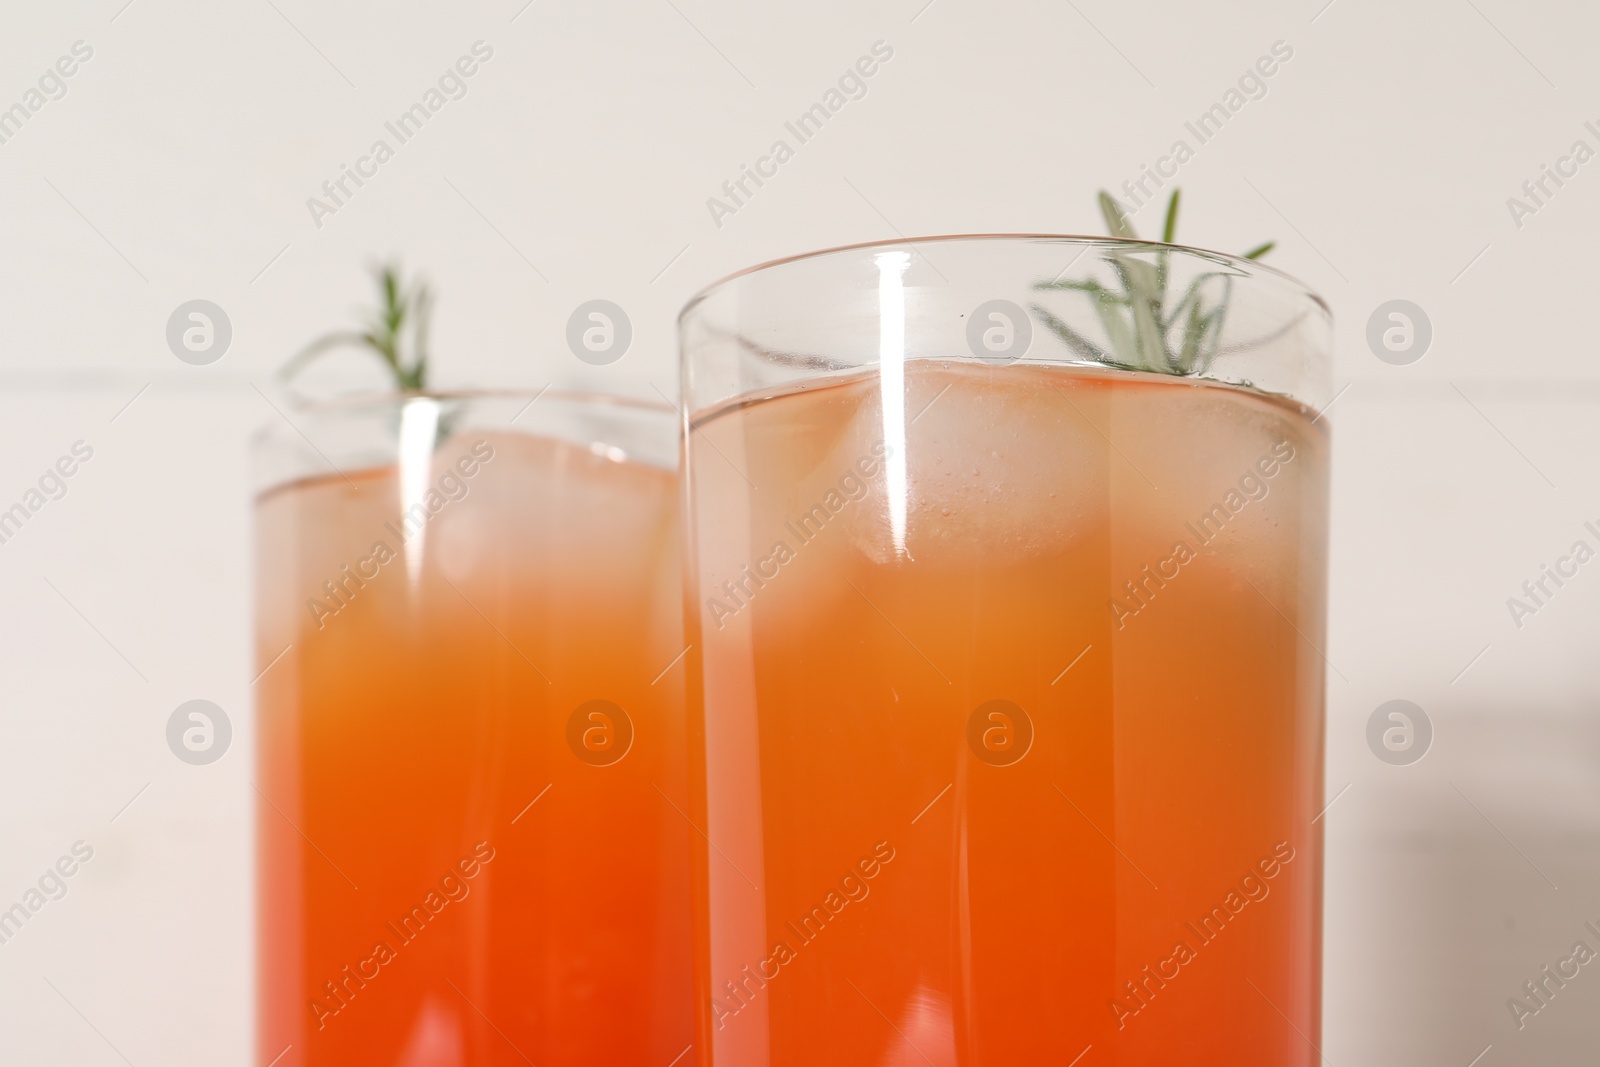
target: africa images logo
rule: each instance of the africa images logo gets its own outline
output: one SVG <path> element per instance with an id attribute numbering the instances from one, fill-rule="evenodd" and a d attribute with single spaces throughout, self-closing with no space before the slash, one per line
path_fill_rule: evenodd
<path id="1" fill-rule="evenodd" d="M 1271 453 L 1263 455 L 1237 479 L 1237 488 L 1232 488 L 1197 519 L 1184 525 L 1199 547 L 1206 547 L 1222 535 L 1228 523 L 1251 503 L 1263 500 L 1270 494 L 1270 480 L 1295 458 L 1296 452 L 1292 444 L 1286 439 L 1274 445 Z M 1159 591 L 1181 574 L 1181 568 L 1200 557 L 1187 539 L 1180 539 L 1173 546 L 1169 555 L 1152 565 L 1146 564 L 1135 578 L 1123 581 L 1123 591 L 1127 599 L 1116 597 L 1108 598 L 1107 605 L 1119 631 L 1125 628 L 1127 620 L 1149 607 Z"/>
<path id="2" fill-rule="evenodd" d="M 354 565 L 345 563 L 334 577 L 323 581 L 322 592 L 325 598 L 307 597 L 306 609 L 319 630 L 323 629 L 327 618 L 338 614 L 352 604 L 367 584 L 380 576 L 384 566 L 402 555 L 394 545 L 404 546 L 422 532 L 447 506 L 465 499 L 470 492 L 470 481 L 496 456 L 493 447 L 485 440 L 479 440 L 440 475 L 419 501 L 393 520 L 384 522 L 383 528 L 393 539 L 393 546 L 388 538 L 378 538 L 365 555 L 357 559 Z"/>
<path id="3" fill-rule="evenodd" d="M 1275 843 L 1271 854 L 1262 858 L 1240 878 L 1236 888 L 1231 887 L 1224 897 L 1199 919 L 1198 926 L 1192 921 L 1184 924 L 1193 937 L 1193 945 L 1188 937 L 1178 939 L 1167 957 L 1144 967 L 1135 979 L 1124 981 L 1122 988 L 1124 996 L 1109 1000 L 1110 1010 L 1117 1021 L 1118 1031 L 1125 1028 L 1127 1019 L 1136 1016 L 1149 1007 L 1157 994 L 1199 958 L 1200 951 L 1219 938 L 1230 925 L 1236 922 L 1249 905 L 1265 901 L 1271 892 L 1270 884 L 1296 856 L 1296 851 L 1287 840 Z"/>
<path id="4" fill-rule="evenodd" d="M 868 495 L 873 481 L 885 469 L 884 461 L 893 455 L 893 449 L 880 439 L 873 443 L 868 453 L 862 456 L 803 514 L 796 519 L 785 523 L 785 528 L 795 541 L 793 546 L 785 539 L 777 539 L 767 555 L 741 567 L 740 576 L 722 583 L 722 596 L 709 596 L 705 602 L 706 611 L 717 630 L 721 630 L 726 619 L 739 614 L 768 583 L 779 577 L 782 567 L 797 558 L 797 550 L 819 537 L 828 523 L 845 511 L 848 506 L 862 500 Z"/>
<path id="5" fill-rule="evenodd" d="M 81 839 L 72 844 L 69 855 L 64 854 L 42 873 L 34 886 L 30 886 L 22 895 L 21 900 L 0 912 L 0 945 L 4 945 L 13 939 L 27 922 L 49 903 L 64 898 L 69 890 L 68 880 L 95 855 L 93 847 Z"/>
<path id="6" fill-rule="evenodd" d="M 387 936 L 375 942 L 369 955 L 341 968 L 336 978 L 324 982 L 323 995 L 309 1000 L 308 1005 L 319 1031 L 325 1028 L 328 1020 L 342 1013 L 368 984 L 380 977 L 382 970 L 399 958 L 399 951 L 417 939 L 453 903 L 464 901 L 471 893 L 471 881 L 495 858 L 496 850 L 486 841 L 480 841 L 474 846 L 471 854 L 462 858 L 438 879 L 437 888 L 430 887 L 421 900 L 397 920 L 385 923 L 386 933 L 393 936 L 393 944 Z"/>
<path id="7" fill-rule="evenodd" d="M 405 109 L 393 120 L 384 122 L 384 128 L 394 141 L 393 145 L 384 137 L 375 138 L 367 153 L 357 157 L 352 165 L 340 163 L 338 175 L 323 182 L 320 196 L 307 197 L 306 205 L 312 221 L 320 231 L 326 218 L 335 215 L 352 200 L 358 191 L 378 176 L 381 167 L 395 157 L 399 148 L 415 138 L 429 122 L 451 102 L 463 99 L 469 93 L 469 82 L 494 55 L 494 48 L 481 38 L 470 46 L 470 54 L 463 54 L 440 74 L 435 85 L 429 86 L 418 100 Z"/>
<path id="8" fill-rule="evenodd" d="M 830 924 L 837 921 L 850 903 L 864 901 L 871 892 L 869 882 L 879 876 L 884 868 L 896 858 L 896 850 L 886 841 L 878 841 L 871 854 L 860 858 L 818 902 L 796 920 L 785 922 L 782 929 L 793 935 L 793 945 L 787 936 L 776 940 L 769 956 L 759 961 L 754 969 L 749 965 L 743 966 L 738 981 L 726 980 L 711 1004 L 716 1029 L 721 1032 L 728 1020 L 749 1006 L 761 992 L 798 958 L 798 951 L 817 939 Z"/>

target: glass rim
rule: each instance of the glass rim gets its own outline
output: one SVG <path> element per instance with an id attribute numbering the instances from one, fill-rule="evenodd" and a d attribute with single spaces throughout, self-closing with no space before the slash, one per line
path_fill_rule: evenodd
<path id="1" fill-rule="evenodd" d="M 421 400 L 436 402 L 441 426 L 453 402 L 464 405 L 454 411 L 471 419 L 474 401 L 483 405 L 478 414 L 488 417 L 492 428 L 590 445 L 601 438 L 583 435 L 579 441 L 561 432 L 574 417 L 586 424 L 644 427 L 650 438 L 670 443 L 675 458 L 683 422 L 682 409 L 662 401 L 590 390 L 557 388 L 549 384 L 543 388 L 454 388 L 371 391 L 344 395 L 284 409 L 274 404 L 279 417 L 266 419 L 248 436 L 247 448 L 252 458 L 254 495 L 257 500 L 313 475 L 296 470 L 292 461 L 279 462 L 288 450 L 303 451 L 301 441 L 337 473 L 386 466 L 395 460 L 394 426 L 403 422 L 408 403 Z M 378 425 L 388 425 L 378 446 L 369 440 L 336 441 L 324 435 L 361 434 Z M 654 450 L 629 444 L 627 453 L 640 455 L 645 464 L 670 470 L 670 465 L 650 458 Z M 540 400 L 548 402 L 543 417 L 536 411 L 522 418 Z M 345 458 L 336 464 L 324 451 L 324 445 Z"/>
<path id="2" fill-rule="evenodd" d="M 1241 255 L 1193 246 L 1141 239 L 1130 239 L 1091 235 L 1042 232 L 969 232 L 883 239 L 845 244 L 777 257 L 732 272 L 700 288 L 688 299 L 678 313 L 676 324 L 681 329 L 684 321 L 698 306 L 718 291 L 745 277 L 777 267 L 838 254 L 875 248 L 914 248 L 921 244 L 972 242 L 1010 243 L 1047 242 L 1158 251 L 1165 250 L 1223 262 L 1253 271 L 1272 275 L 1294 287 L 1331 321 L 1333 316 L 1331 305 L 1309 284 L 1281 269 Z"/>
<path id="3" fill-rule="evenodd" d="M 478 388 L 474 387 L 368 392 L 297 403 L 292 410 L 295 415 L 317 417 L 367 411 L 420 399 L 443 401 L 500 400 L 528 399 L 529 404 L 545 398 L 566 402 L 604 407 L 626 408 L 682 417 L 682 408 L 668 402 L 586 390 L 564 389 L 547 386 L 541 389 L 525 388 Z M 250 443 L 256 445 L 277 429 L 281 420 L 268 420 L 251 434 Z"/>

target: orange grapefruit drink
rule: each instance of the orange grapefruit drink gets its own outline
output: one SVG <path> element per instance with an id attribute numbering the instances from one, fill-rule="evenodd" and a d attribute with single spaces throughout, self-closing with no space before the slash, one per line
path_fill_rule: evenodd
<path id="1" fill-rule="evenodd" d="M 654 425 L 610 431 L 581 417 L 584 405 L 550 395 L 518 416 L 526 398 L 383 404 L 311 421 L 306 432 L 338 467 L 275 484 L 257 499 L 258 812 L 259 1008 L 257 1063 L 279 1067 L 486 1067 L 490 1065 L 667 1063 L 691 1044 L 688 834 L 682 707 L 681 622 L 673 413 L 647 412 Z M 669 450 L 664 465 L 638 461 L 624 438 L 649 431 Z M 286 427 L 263 448 L 304 447 Z M 537 432 L 542 420 L 564 423 L 565 436 Z"/>
<path id="2" fill-rule="evenodd" d="M 697 763 L 697 1023 L 714 1067 L 943 1067 L 1243 1065 L 1312 1067 L 1319 1058 L 1324 569 L 1328 454 L 1326 423 L 1291 398 L 1202 376 L 1142 373 L 1047 357 L 996 364 L 936 348 L 962 325 L 921 312 L 906 271 L 903 332 L 879 328 L 870 257 L 847 249 L 832 264 L 778 264 L 770 290 L 744 276 L 738 305 L 716 289 L 685 313 L 685 349 L 695 414 L 689 434 L 691 750 Z M 963 249 L 934 241 L 920 270 L 929 308 L 962 286 Z M 851 368 L 850 314 L 860 315 L 870 357 Z M 814 294 L 815 321 L 766 310 Z M 738 349 L 719 388 L 716 362 L 730 337 Z M 818 272 L 850 278 L 830 304 Z M 893 365 L 872 350 L 893 334 Z M 762 334 L 787 320 L 793 337 Z"/>

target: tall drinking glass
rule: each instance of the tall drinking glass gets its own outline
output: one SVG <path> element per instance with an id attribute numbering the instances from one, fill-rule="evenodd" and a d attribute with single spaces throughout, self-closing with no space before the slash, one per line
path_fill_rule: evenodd
<path id="1" fill-rule="evenodd" d="M 541 395 L 418 395 L 327 407 L 271 426 L 258 443 L 257 539 L 259 1064 L 287 1067 L 667 1064 L 691 1043 L 688 834 L 684 739 L 677 418 L 672 409 L 550 391 Z"/>
<path id="2" fill-rule="evenodd" d="M 853 247 L 777 262 L 731 277 L 694 298 L 680 318 L 688 422 L 690 743 L 697 838 L 697 1026 L 713 1067 L 1243 1064 L 1306 1067 L 1318 1063 L 1326 513 L 1329 314 L 1299 283 L 1249 260 L 1162 245 L 1044 236 L 944 238 Z"/>

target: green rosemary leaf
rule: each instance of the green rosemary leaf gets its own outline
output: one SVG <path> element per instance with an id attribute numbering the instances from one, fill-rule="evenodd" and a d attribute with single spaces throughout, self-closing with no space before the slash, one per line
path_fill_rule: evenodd
<path id="1" fill-rule="evenodd" d="M 1110 299 L 1104 298 L 1092 301 L 1093 307 L 1100 320 L 1113 352 L 1125 353 L 1137 349 L 1135 339 L 1124 312 L 1130 305 L 1109 291 L 1104 295 Z"/>
<path id="2" fill-rule="evenodd" d="M 1098 362 L 1107 362 L 1108 354 L 1039 304 L 1032 304 L 1031 309 L 1047 327 L 1057 334 L 1061 339 L 1081 357 Z"/>
<path id="3" fill-rule="evenodd" d="M 1200 362 L 1200 346 L 1205 326 L 1206 317 L 1201 315 L 1198 300 L 1189 304 L 1188 316 L 1184 329 L 1183 340 L 1176 367 L 1177 373 L 1189 373 Z"/>
<path id="4" fill-rule="evenodd" d="M 405 315 L 405 302 L 401 295 L 401 285 L 398 270 L 391 266 L 385 266 L 380 273 L 384 320 L 388 328 L 388 334 L 392 337 L 396 335 Z"/>
<path id="5" fill-rule="evenodd" d="M 1156 366 L 1165 361 L 1165 347 L 1157 322 L 1165 285 L 1164 271 L 1147 262 L 1112 253 L 1112 259 L 1127 293 L 1133 324 L 1131 362 L 1148 366 Z M 1099 206 L 1113 236 L 1126 240 L 1137 240 L 1137 235 L 1119 203 L 1102 189 L 1098 195 Z M 1113 348 L 1126 354 L 1127 341 L 1113 338 Z"/>
<path id="6" fill-rule="evenodd" d="M 1098 195 L 1099 205 L 1111 236 L 1124 240 L 1137 240 L 1136 234 L 1118 202 L 1105 191 L 1101 190 Z"/>
<path id="7" fill-rule="evenodd" d="M 348 331 L 329 333 L 313 341 L 293 355 L 280 371 L 280 377 L 285 380 L 292 378 L 317 359 L 328 352 L 341 347 L 357 347 L 370 345 L 370 334 Z"/>
<path id="8" fill-rule="evenodd" d="M 1104 299 L 1124 300 L 1122 296 L 1106 288 L 1096 280 L 1084 280 L 1046 281 L 1036 282 L 1033 287 L 1036 290 L 1061 290 L 1080 291 L 1094 294 Z"/>
<path id="9" fill-rule="evenodd" d="M 1128 305 L 1133 328 L 1131 337 L 1119 346 L 1114 342 L 1115 349 L 1128 361 L 1150 369 L 1159 369 L 1168 361 L 1158 317 L 1164 295 L 1160 277 L 1155 265 L 1112 251 L 1110 261 L 1123 284 L 1128 296 Z"/>
<path id="10" fill-rule="evenodd" d="M 1175 303 L 1169 300 L 1172 250 L 1154 245 L 1144 249 L 1109 248 L 1102 256 L 1122 287 L 1120 292 L 1092 278 L 1034 282 L 1034 289 L 1082 293 L 1090 301 L 1110 347 L 1105 350 L 1038 304 L 1031 305 L 1036 315 L 1078 355 L 1112 367 L 1181 375 L 1204 373 L 1219 354 L 1223 329 L 1232 294 L 1233 271 L 1208 271 L 1190 280 Z M 1136 243 L 1137 234 L 1120 204 L 1103 189 L 1096 200 L 1112 239 Z M 1162 227 L 1162 244 L 1173 244 L 1182 202 L 1180 190 L 1174 189 L 1168 201 Z M 1246 253 L 1243 258 L 1256 260 L 1271 250 L 1276 242 L 1268 242 Z M 1208 282 L 1222 278 L 1220 295 Z"/>
<path id="11" fill-rule="evenodd" d="M 1231 303 L 1233 275 L 1223 274 L 1223 294 L 1212 311 L 1208 313 L 1209 322 L 1203 335 L 1200 356 L 1201 362 L 1197 370 L 1203 372 L 1208 370 L 1219 352 L 1224 322 Z"/>
<path id="12" fill-rule="evenodd" d="M 1223 276 L 1224 272 L 1210 271 L 1196 276 L 1185 290 L 1183 296 L 1173 307 L 1170 315 L 1162 321 L 1162 329 L 1170 329 L 1188 309 L 1189 305 L 1199 302 L 1201 295 L 1201 286 L 1210 279 Z"/>
<path id="13" fill-rule="evenodd" d="M 290 359 L 279 374 L 285 380 L 292 379 L 318 358 L 334 349 L 353 348 L 370 350 L 384 363 L 397 389 L 403 392 L 421 391 L 426 387 L 429 358 L 428 333 L 431 322 L 432 294 L 426 283 L 419 282 L 408 290 L 398 264 L 386 264 L 374 271 L 381 304 L 368 318 L 370 325 L 363 331 L 334 331 L 314 340 Z M 410 345 L 405 344 L 408 324 Z"/>

